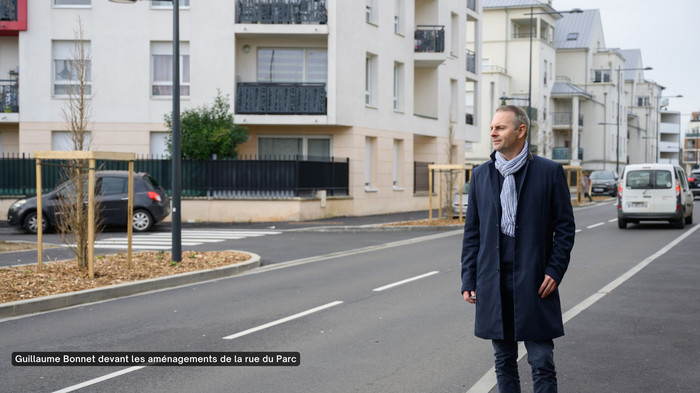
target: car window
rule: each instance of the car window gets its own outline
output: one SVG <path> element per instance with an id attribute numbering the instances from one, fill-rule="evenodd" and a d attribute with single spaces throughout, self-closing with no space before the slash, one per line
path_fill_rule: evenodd
<path id="1" fill-rule="evenodd" d="M 100 189 L 102 195 L 110 195 L 123 193 L 127 192 L 126 184 L 128 179 L 120 177 L 103 177 L 101 184 L 101 191 Z"/>
<path id="2" fill-rule="evenodd" d="M 614 177 L 613 172 L 611 172 L 607 171 L 603 172 L 602 171 L 598 172 L 595 171 L 591 173 L 590 178 L 592 180 L 607 180 L 614 179 Z"/>
<path id="3" fill-rule="evenodd" d="M 628 172 L 625 183 L 626 187 L 630 189 L 667 189 L 672 187 L 672 175 L 670 171 L 660 170 L 637 170 Z"/>

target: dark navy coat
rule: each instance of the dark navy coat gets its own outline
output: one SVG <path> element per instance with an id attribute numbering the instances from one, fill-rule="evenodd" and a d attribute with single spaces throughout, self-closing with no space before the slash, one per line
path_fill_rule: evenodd
<path id="1" fill-rule="evenodd" d="M 569 190 L 562 164 L 531 154 L 520 175 L 516 175 L 516 185 L 518 197 L 514 249 L 514 320 L 516 341 L 553 339 L 564 334 L 560 300 L 558 289 L 544 299 L 539 298 L 538 290 L 546 274 L 553 278 L 559 286 L 567 269 L 575 235 L 575 225 Z M 501 209 L 500 198 L 500 174 L 495 167 L 495 151 L 490 160 L 474 169 L 470 182 L 462 251 L 462 291 L 475 290 L 477 294 L 475 326 L 475 336 L 486 339 L 503 339 L 503 323 L 501 309 L 499 246 Z"/>

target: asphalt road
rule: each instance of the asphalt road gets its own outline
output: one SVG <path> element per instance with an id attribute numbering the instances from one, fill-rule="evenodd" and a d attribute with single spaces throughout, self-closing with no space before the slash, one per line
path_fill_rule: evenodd
<path id="1" fill-rule="evenodd" d="M 280 234 L 228 241 L 265 258 L 270 263 L 254 272 L 230 278 L 29 316 L 0 321 L 0 392 L 45 392 L 78 390 L 82 392 L 233 392 L 443 392 L 490 391 L 491 343 L 473 337 L 473 310 L 461 299 L 459 277 L 460 231 L 392 232 L 293 232 L 283 229 Z M 657 253 L 684 233 L 700 239 L 696 224 L 681 231 L 659 223 L 618 230 L 612 203 L 576 210 L 577 236 L 570 267 L 560 289 L 565 313 L 567 335 L 556 341 L 561 392 L 628 391 L 625 386 L 674 386 L 653 391 L 691 391 L 700 384 L 697 373 L 687 371 L 697 363 L 682 360 L 698 358 L 698 344 L 683 344 L 697 338 L 698 311 L 689 316 L 679 311 L 698 306 L 684 303 L 694 278 L 698 278 L 697 258 L 688 253 L 688 239 L 664 253 Z M 11 353 L 19 351 L 174 351 L 197 352 L 290 351 L 300 353 L 300 365 L 295 367 L 20 367 L 11 365 Z M 658 256 L 642 270 L 603 295 L 602 289 L 653 255 Z M 648 298 L 641 296 L 659 275 L 672 275 L 674 280 L 663 281 L 664 291 Z M 525 360 L 521 361 L 522 384 L 531 389 Z M 646 323 L 656 323 L 654 330 L 642 331 Z M 687 275 L 672 266 L 679 263 Z M 654 312 L 667 319 L 650 318 Z M 301 260 L 335 253 L 330 257 Z"/>

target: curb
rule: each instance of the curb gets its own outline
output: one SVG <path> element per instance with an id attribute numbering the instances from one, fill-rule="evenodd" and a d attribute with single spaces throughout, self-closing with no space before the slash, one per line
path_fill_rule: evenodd
<path id="1" fill-rule="evenodd" d="M 248 254 L 252 257 L 247 261 L 227 266 L 206 270 L 182 273 L 181 274 L 97 288 L 43 297 L 0 304 L 0 319 L 69 307 L 77 305 L 123 297 L 146 292 L 217 279 L 231 276 L 260 267 L 261 258 L 258 254 L 242 251 L 237 251 Z"/>

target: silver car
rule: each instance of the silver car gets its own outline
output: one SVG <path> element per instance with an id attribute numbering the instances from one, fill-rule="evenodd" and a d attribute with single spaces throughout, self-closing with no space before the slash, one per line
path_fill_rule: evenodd
<path id="1" fill-rule="evenodd" d="M 468 203 L 468 199 L 469 183 L 465 183 L 462 189 L 461 198 L 462 198 L 461 209 L 460 208 L 460 193 L 455 193 L 453 197 L 452 204 L 452 214 L 453 218 L 458 218 L 460 215 L 460 209 L 463 218 L 466 214 Z"/>

